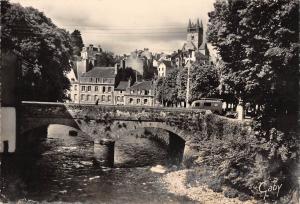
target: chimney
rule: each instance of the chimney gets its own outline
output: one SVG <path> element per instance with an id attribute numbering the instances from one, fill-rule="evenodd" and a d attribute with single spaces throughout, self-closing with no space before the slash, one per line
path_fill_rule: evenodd
<path id="1" fill-rule="evenodd" d="M 119 67 L 119 63 L 116 63 L 114 67 L 115 69 L 114 70 L 114 74 L 117 75 Z"/>

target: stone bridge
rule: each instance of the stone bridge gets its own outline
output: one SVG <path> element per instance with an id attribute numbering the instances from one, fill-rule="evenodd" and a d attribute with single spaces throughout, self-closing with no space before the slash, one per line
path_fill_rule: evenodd
<path id="1" fill-rule="evenodd" d="M 94 139 L 109 138 L 116 141 L 128 131 L 132 131 L 142 128 L 158 128 L 168 131 L 170 135 L 161 135 L 160 137 L 169 145 L 169 149 L 176 149 L 181 148 L 180 152 L 183 154 L 183 149 L 186 153 L 189 149 L 189 144 L 196 139 L 201 137 L 202 133 L 206 130 L 204 116 L 208 114 L 208 111 L 194 109 L 154 107 L 123 106 L 103 105 L 70 104 L 62 103 L 36 102 L 23 102 L 17 110 L 17 150 L 22 148 L 25 144 L 36 139 L 31 137 L 42 137 L 47 135 L 47 127 L 51 124 L 57 124 L 64 125 L 75 128 L 85 133 Z"/>
<path id="2" fill-rule="evenodd" d="M 196 137 L 195 131 L 199 125 L 199 119 L 206 114 L 205 110 L 171 108 L 149 107 L 116 106 L 110 105 L 94 105 L 74 104 L 56 103 L 34 102 L 23 102 L 18 112 L 19 133 L 22 135 L 34 129 L 52 124 L 59 124 L 73 127 L 82 131 L 93 137 L 102 137 L 117 138 L 125 131 L 148 127 L 151 128 L 160 128 L 166 130 L 175 134 L 187 142 L 192 138 Z"/>
<path id="3" fill-rule="evenodd" d="M 101 105 L 73 104 L 59 103 L 23 101 L 16 109 L 16 125 L 17 129 L 16 144 L 16 151 L 23 148 L 29 143 L 47 135 L 47 129 L 50 124 L 57 124 L 64 125 L 75 128 L 87 134 L 93 139 L 99 139 L 108 138 L 116 141 L 127 132 L 143 128 L 159 128 L 167 131 L 170 135 L 161 135 L 159 139 L 163 139 L 168 145 L 170 149 L 175 149 L 184 155 L 186 155 L 198 141 L 207 139 L 213 135 L 213 137 L 223 135 L 222 131 L 226 131 L 225 123 L 219 121 L 228 119 L 217 116 L 206 110 L 179 108 L 152 107 Z M 182 149 L 179 151 L 178 146 Z"/>

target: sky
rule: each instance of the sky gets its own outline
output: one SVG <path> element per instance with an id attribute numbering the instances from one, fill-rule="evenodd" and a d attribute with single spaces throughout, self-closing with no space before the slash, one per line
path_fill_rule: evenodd
<path id="1" fill-rule="evenodd" d="M 149 48 L 151 52 L 165 52 L 169 53 L 175 50 L 181 49 L 186 39 L 186 30 L 189 18 L 194 22 L 198 18 L 203 21 L 205 31 L 208 18 L 208 14 L 213 8 L 213 4 L 215 0 L 62 0 L 10 0 L 14 3 L 19 3 L 23 6 L 31 6 L 41 11 L 55 23 L 59 27 L 64 28 L 70 32 L 76 29 L 80 30 L 82 35 L 83 41 L 86 46 L 90 44 L 99 45 L 106 51 L 111 51 L 117 54 L 124 54 L 139 49 Z"/>

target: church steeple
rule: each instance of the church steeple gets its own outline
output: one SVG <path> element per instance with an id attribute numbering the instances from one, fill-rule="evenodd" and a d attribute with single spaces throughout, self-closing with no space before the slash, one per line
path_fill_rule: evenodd
<path id="1" fill-rule="evenodd" d="M 191 19 L 189 19 L 189 21 L 187 31 L 189 32 L 191 30 L 192 26 Z"/>
<path id="2" fill-rule="evenodd" d="M 200 28 L 199 18 L 197 18 L 197 28 Z"/>

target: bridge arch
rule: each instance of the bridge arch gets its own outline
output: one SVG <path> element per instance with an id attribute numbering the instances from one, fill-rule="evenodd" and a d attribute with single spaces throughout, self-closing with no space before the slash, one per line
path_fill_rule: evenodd
<path id="1" fill-rule="evenodd" d="M 73 119 L 55 118 L 37 118 L 33 119 L 29 119 L 23 120 L 19 123 L 21 123 L 20 130 L 20 135 L 24 135 L 23 134 L 35 129 L 45 127 L 49 127 L 47 126 L 52 125 L 56 124 L 59 125 L 63 125 L 74 128 L 78 130 L 82 131 L 77 122 Z"/>
<path id="2" fill-rule="evenodd" d="M 157 139 L 162 140 L 167 144 L 168 157 L 169 161 L 170 162 L 174 164 L 180 164 L 182 161 L 184 157 L 184 153 L 188 134 L 184 131 L 172 126 L 170 126 L 162 122 L 148 122 L 128 121 L 124 122 L 126 125 L 126 130 L 123 128 L 120 129 L 115 131 L 112 131 L 110 136 L 117 141 L 119 140 L 117 139 L 123 136 L 125 131 L 128 132 L 141 129 L 144 128 L 149 128 L 160 129 L 164 130 L 169 133 L 165 136 L 158 135 Z"/>
<path id="3" fill-rule="evenodd" d="M 141 121 L 143 122 L 135 121 L 123 121 L 121 122 L 126 124 L 126 132 L 127 132 L 143 128 L 156 128 L 160 129 L 165 130 L 181 138 L 182 140 L 187 141 L 189 137 L 189 133 L 176 127 L 177 126 L 171 126 L 167 124 L 164 122 L 153 122 Z M 122 129 L 115 130 L 111 132 L 111 134 L 112 138 L 117 138 L 124 133 L 125 129 L 124 128 L 120 128 Z"/>

